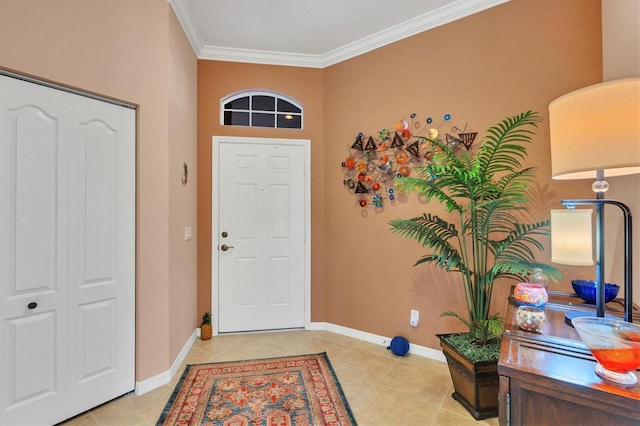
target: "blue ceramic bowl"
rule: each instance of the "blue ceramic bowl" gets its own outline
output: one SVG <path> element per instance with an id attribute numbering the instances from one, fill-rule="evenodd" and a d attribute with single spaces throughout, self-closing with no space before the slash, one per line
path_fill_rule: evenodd
<path id="1" fill-rule="evenodd" d="M 587 304 L 596 304 L 596 283 L 592 280 L 582 280 L 578 279 L 571 281 L 573 288 L 577 295 L 583 299 Z M 605 283 L 605 304 L 616 298 L 619 291 L 619 286 L 615 284 Z"/>

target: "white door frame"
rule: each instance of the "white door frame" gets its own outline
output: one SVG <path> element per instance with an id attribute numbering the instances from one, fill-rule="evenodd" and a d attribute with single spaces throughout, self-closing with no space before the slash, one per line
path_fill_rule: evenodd
<path id="1" fill-rule="evenodd" d="M 311 165 L 310 140 L 302 139 L 262 138 L 250 137 L 212 136 L 212 156 L 211 163 L 212 185 L 211 226 L 212 224 L 211 245 L 211 316 L 214 335 L 219 335 L 219 328 L 218 293 L 219 289 L 218 270 L 218 240 L 219 230 L 218 221 L 219 215 L 218 211 L 219 201 L 219 180 L 217 162 L 220 155 L 220 142 L 230 142 L 236 144 L 267 144 L 299 146 L 303 147 L 305 160 L 304 171 L 304 230 L 305 234 L 304 241 L 304 283 L 305 329 L 310 328 L 311 318 L 311 217 L 310 211 L 311 201 L 310 193 L 311 187 Z"/>

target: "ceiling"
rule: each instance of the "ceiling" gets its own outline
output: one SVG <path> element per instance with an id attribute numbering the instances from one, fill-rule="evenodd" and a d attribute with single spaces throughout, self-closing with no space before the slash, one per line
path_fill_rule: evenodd
<path id="1" fill-rule="evenodd" d="M 169 0 L 198 58 L 204 59 L 323 68 L 370 51 L 393 42 L 501 4 L 510 0 Z"/>

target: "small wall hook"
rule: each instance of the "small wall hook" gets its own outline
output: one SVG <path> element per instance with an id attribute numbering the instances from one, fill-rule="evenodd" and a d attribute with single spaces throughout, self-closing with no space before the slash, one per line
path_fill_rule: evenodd
<path id="1" fill-rule="evenodd" d="M 186 162 L 183 162 L 183 171 L 182 182 L 183 186 L 186 186 L 188 179 L 188 166 Z"/>

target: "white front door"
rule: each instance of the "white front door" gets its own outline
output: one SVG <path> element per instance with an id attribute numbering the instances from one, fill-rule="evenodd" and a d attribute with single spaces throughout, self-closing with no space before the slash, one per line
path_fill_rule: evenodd
<path id="1" fill-rule="evenodd" d="M 223 137 L 214 137 L 213 163 L 214 187 L 212 239 L 213 320 L 218 332 L 249 331 L 305 327 L 308 280 L 308 173 L 309 141 Z"/>
<path id="2" fill-rule="evenodd" d="M 54 424 L 134 389 L 135 205 L 135 110 L 5 76 L 0 77 L 0 349 L 0 424 Z"/>

